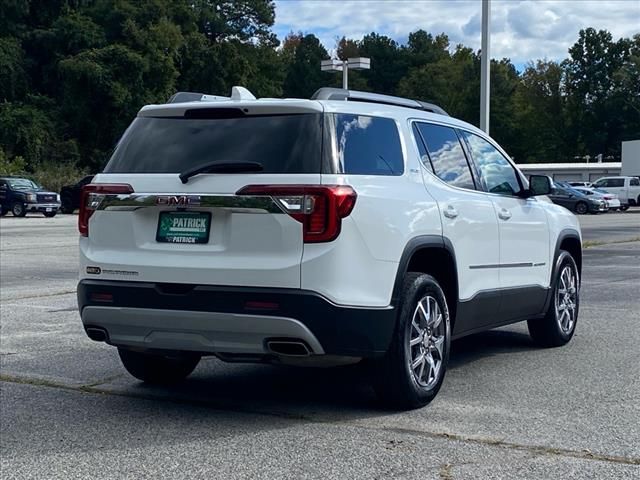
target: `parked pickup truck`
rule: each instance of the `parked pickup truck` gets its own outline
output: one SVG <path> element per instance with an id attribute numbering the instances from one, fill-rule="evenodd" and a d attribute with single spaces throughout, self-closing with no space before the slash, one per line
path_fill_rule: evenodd
<path id="1" fill-rule="evenodd" d="M 42 213 L 47 217 L 54 217 L 57 213 L 60 207 L 60 198 L 57 193 L 44 190 L 40 185 L 33 181 L 25 178 L 6 176 L 8 177 L 0 177 L 0 214 L 3 215 L 11 211 L 14 217 L 23 217 L 29 212 L 38 212 Z"/>
<path id="2" fill-rule="evenodd" d="M 617 176 L 615 177 L 603 177 L 594 182 L 593 187 L 602 189 L 608 192 L 617 194 L 622 205 L 620 210 L 626 210 L 629 205 L 640 205 L 640 180 L 638 177 L 624 176 Z"/>

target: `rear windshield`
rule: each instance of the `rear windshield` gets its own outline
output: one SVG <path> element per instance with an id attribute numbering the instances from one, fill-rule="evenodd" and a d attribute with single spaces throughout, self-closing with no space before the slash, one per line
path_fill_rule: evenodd
<path id="1" fill-rule="evenodd" d="M 322 148 L 322 114 L 296 114 L 251 116 L 229 115 L 225 118 L 206 118 L 206 112 L 199 111 L 198 118 L 180 117 L 139 117 L 134 120 L 121 139 L 105 169 L 104 173 L 179 173 L 201 165 L 213 162 L 257 162 L 263 166 L 262 173 L 320 173 Z"/>

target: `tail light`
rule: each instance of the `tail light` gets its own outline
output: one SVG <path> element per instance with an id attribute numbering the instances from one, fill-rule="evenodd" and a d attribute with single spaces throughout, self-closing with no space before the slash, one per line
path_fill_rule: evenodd
<path id="1" fill-rule="evenodd" d="M 129 194 L 134 192 L 133 188 L 128 184 L 89 184 L 82 187 L 80 202 L 80 208 L 78 220 L 78 229 L 81 236 L 88 236 L 89 230 L 88 222 L 92 214 L 99 206 L 106 195 Z"/>
<path id="2" fill-rule="evenodd" d="M 341 220 L 351 213 L 355 205 L 357 195 L 353 187 L 341 185 L 248 185 L 237 191 L 235 195 L 258 196 L 270 196 L 284 211 L 303 225 L 303 242 L 311 243 L 329 242 L 337 238 L 341 229 Z"/>

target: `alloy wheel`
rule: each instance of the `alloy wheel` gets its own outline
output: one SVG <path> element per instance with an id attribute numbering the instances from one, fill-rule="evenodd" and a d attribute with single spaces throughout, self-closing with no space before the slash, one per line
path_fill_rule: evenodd
<path id="1" fill-rule="evenodd" d="M 575 270 L 569 265 L 565 265 L 560 274 L 556 288 L 555 303 L 556 320 L 557 320 L 561 330 L 565 335 L 570 334 L 574 327 L 576 321 L 577 311 L 577 276 Z"/>
<path id="2" fill-rule="evenodd" d="M 437 384 L 443 367 L 446 332 L 446 327 L 441 310 L 436 299 L 431 296 L 425 296 L 418 302 L 412 318 L 409 337 L 410 359 L 409 368 L 416 383 L 422 388 L 430 389 Z"/>

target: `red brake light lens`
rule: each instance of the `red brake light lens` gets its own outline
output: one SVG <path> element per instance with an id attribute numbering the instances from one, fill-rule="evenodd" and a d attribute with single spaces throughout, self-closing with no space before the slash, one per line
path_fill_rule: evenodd
<path id="1" fill-rule="evenodd" d="M 341 220 L 349 215 L 354 208 L 357 197 L 356 191 L 352 187 L 345 185 L 248 185 L 237 191 L 235 195 L 258 196 L 270 196 L 284 211 L 303 225 L 303 242 L 311 243 L 329 242 L 335 240 L 341 232 Z"/>
<path id="2" fill-rule="evenodd" d="M 80 209 L 78 219 L 78 229 L 81 236 L 88 236 L 89 228 L 88 223 L 91 216 L 98 207 L 106 195 L 129 194 L 135 192 L 130 184 L 88 184 L 82 187 L 80 202 Z"/>

